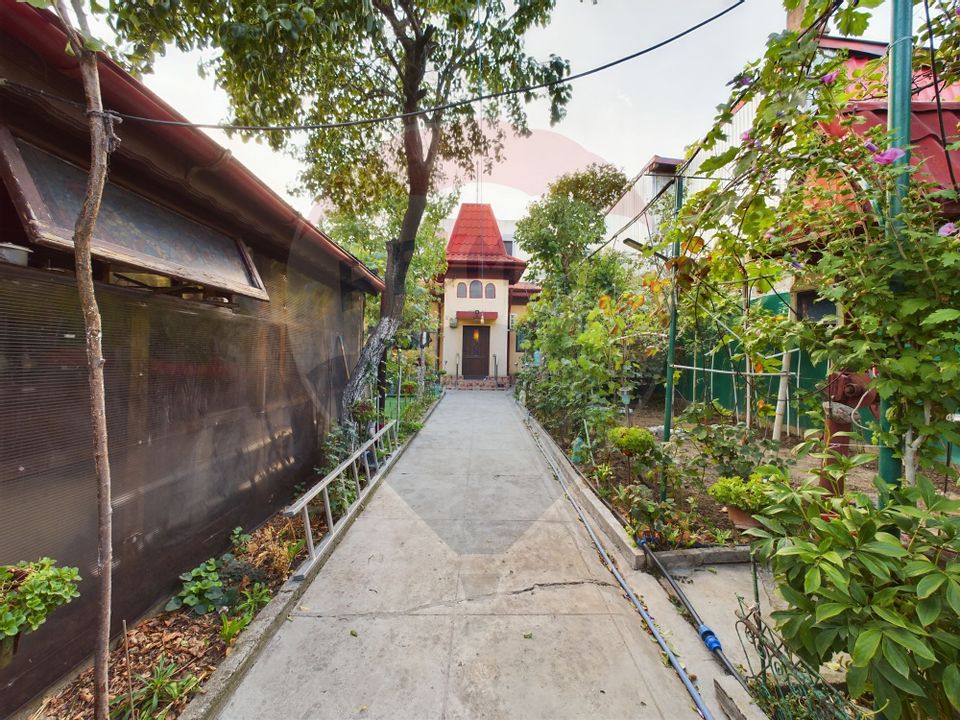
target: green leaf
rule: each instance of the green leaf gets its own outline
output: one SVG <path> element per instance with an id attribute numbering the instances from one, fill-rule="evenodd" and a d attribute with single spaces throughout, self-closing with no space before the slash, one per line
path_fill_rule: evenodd
<path id="1" fill-rule="evenodd" d="M 942 308 L 935 311 L 922 321 L 921 325 L 927 326 L 947 322 L 952 322 L 960 319 L 960 310 L 949 308 Z"/>
<path id="2" fill-rule="evenodd" d="M 933 594 L 947 579 L 946 575 L 940 573 L 929 575 L 920 580 L 917 586 L 917 594 L 920 599 L 926 598 Z"/>
<path id="3" fill-rule="evenodd" d="M 960 667 L 955 663 L 948 666 L 944 671 L 942 680 L 944 691 L 950 703 L 956 710 L 960 711 Z"/>
<path id="4" fill-rule="evenodd" d="M 808 570 L 805 576 L 804 583 L 804 591 L 808 594 L 813 594 L 820 588 L 821 582 L 821 574 L 819 568 L 816 566 L 811 566 Z"/>
<path id="5" fill-rule="evenodd" d="M 819 623 L 836 616 L 850 609 L 850 605 L 836 602 L 818 604 L 815 612 L 816 622 Z"/>
<path id="6" fill-rule="evenodd" d="M 739 151 L 739 146 L 734 146 L 719 155 L 708 158 L 700 165 L 699 170 L 701 173 L 706 174 L 723 167 L 736 157 Z"/>
<path id="7" fill-rule="evenodd" d="M 889 581 L 891 577 L 889 569 L 885 563 L 874 558 L 867 554 L 861 554 L 856 557 L 867 569 L 869 572 L 882 581 Z"/>
<path id="8" fill-rule="evenodd" d="M 929 625 L 939 617 L 942 607 L 941 600 L 939 595 L 933 595 L 919 602 L 916 609 L 917 616 L 921 624 L 925 627 Z"/>
<path id="9" fill-rule="evenodd" d="M 955 613 L 960 614 L 960 584 L 956 580 L 950 579 L 947 586 L 946 597 L 948 603 Z"/>
<path id="10" fill-rule="evenodd" d="M 906 676 L 902 675 L 892 668 L 887 661 L 884 659 L 874 663 L 885 679 L 898 689 L 906 693 L 920 697 L 924 695 L 923 689 L 914 681 Z"/>
<path id="11" fill-rule="evenodd" d="M 849 581 L 845 573 L 841 570 L 830 564 L 824 564 L 820 566 L 823 573 L 825 573 L 832 583 L 840 589 L 846 592 L 848 588 Z"/>
<path id="12" fill-rule="evenodd" d="M 868 670 L 867 666 L 859 666 L 853 665 L 848 668 L 846 680 L 848 691 L 851 697 L 855 699 L 861 696 L 865 692 Z"/>
<path id="13" fill-rule="evenodd" d="M 897 558 L 909 555 L 909 553 L 900 543 L 892 544 L 884 542 L 873 541 L 863 545 L 861 549 L 865 551 L 884 556 Z"/>
<path id="14" fill-rule="evenodd" d="M 882 644 L 883 656 L 894 670 L 901 675 L 905 677 L 909 677 L 910 671 L 910 663 L 906 653 L 902 650 L 900 646 L 893 642 L 888 638 L 884 638 Z"/>
<path id="15" fill-rule="evenodd" d="M 884 631 L 886 636 L 890 637 L 898 643 L 915 654 L 917 657 L 929 660 L 935 663 L 936 657 L 927 645 L 920 638 L 905 630 L 897 628 L 892 628 Z"/>
<path id="16" fill-rule="evenodd" d="M 866 666 L 874 656 L 883 637 L 882 631 L 875 628 L 871 628 L 863 631 L 857 636 L 852 654 L 852 658 L 854 666 Z"/>

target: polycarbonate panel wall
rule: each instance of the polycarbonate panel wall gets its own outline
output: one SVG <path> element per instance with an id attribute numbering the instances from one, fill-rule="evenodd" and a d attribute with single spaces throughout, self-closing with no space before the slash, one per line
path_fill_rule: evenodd
<path id="1" fill-rule="evenodd" d="M 178 573 L 226 550 L 231 527 L 253 527 L 290 500 L 292 486 L 312 470 L 321 434 L 333 421 L 345 378 L 344 361 L 337 338 L 342 336 L 349 367 L 355 362 L 362 318 L 362 295 L 310 279 L 284 264 L 257 256 L 256 262 L 272 301 L 241 299 L 235 310 L 101 286 L 97 289 L 104 325 L 105 372 L 114 502 L 114 623 L 132 622 L 175 589 Z M 72 277 L 0 265 L 0 564 L 51 556 L 62 564 L 80 567 L 82 596 L 54 614 L 40 630 L 24 637 L 14 663 L 0 674 L 0 717 L 4 717 L 92 652 L 96 605 L 96 490 L 88 413 L 87 375 L 81 316 Z"/>

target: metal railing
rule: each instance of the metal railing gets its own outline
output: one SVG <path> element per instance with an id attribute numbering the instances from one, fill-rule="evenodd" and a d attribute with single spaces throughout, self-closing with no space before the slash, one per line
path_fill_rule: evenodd
<path id="1" fill-rule="evenodd" d="M 353 452 L 334 469 L 311 487 L 283 511 L 284 516 L 292 518 L 302 514 L 306 547 L 308 556 L 297 572 L 294 579 L 301 579 L 317 559 L 317 549 L 325 543 L 334 531 L 336 524 L 343 521 L 357 504 L 364 500 L 368 489 L 386 461 L 400 446 L 398 421 L 392 419 Z M 342 517 L 334 521 L 330 504 L 329 486 L 348 472 L 356 486 L 357 496 Z M 309 504 L 322 494 L 327 531 L 319 540 L 315 540 L 310 520 Z M 367 482 L 362 485 L 360 470 L 361 465 Z"/>

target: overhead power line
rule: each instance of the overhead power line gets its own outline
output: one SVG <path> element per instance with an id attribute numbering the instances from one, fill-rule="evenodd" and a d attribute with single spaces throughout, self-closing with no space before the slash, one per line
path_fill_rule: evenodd
<path id="1" fill-rule="evenodd" d="M 692 33 L 714 22 L 744 4 L 747 0 L 736 0 L 733 4 L 705 19 L 663 40 L 628 55 L 578 73 L 552 81 L 524 86 L 453 101 L 440 105 L 409 112 L 326 123 L 271 125 L 251 125 L 190 122 L 147 117 L 110 110 L 110 114 L 128 121 L 162 125 L 245 132 L 271 131 L 286 132 L 338 129 L 375 124 L 418 117 L 491 100 L 495 100 L 514 95 L 529 93 L 564 84 L 593 75 L 643 56 L 675 42 Z M 6 81 L 0 81 L 6 85 L 62 102 L 82 106 L 81 103 Z"/>

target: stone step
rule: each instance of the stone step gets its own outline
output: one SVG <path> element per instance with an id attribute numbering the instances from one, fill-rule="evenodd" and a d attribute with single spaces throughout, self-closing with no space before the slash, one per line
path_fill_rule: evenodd
<path id="1" fill-rule="evenodd" d="M 451 377 L 445 377 L 442 383 L 444 387 L 465 390 L 502 390 L 509 389 L 513 384 L 513 378 L 509 377 L 474 379 L 455 378 Z"/>

